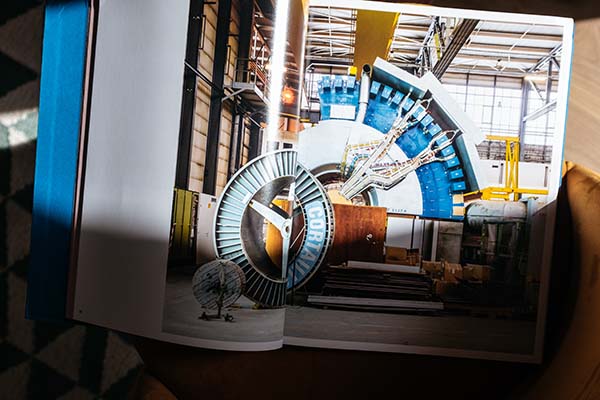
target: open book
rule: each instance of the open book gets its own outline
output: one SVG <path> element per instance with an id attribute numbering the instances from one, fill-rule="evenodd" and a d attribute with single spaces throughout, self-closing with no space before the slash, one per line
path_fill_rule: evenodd
<path id="1" fill-rule="evenodd" d="M 318 0 L 125 1 L 49 3 L 46 14 L 28 308 L 29 318 L 70 319 L 179 344 L 229 350 L 267 350 L 289 345 L 440 355 L 532 362 L 541 361 L 557 192 L 560 184 L 574 24 L 571 19 L 374 2 Z"/>

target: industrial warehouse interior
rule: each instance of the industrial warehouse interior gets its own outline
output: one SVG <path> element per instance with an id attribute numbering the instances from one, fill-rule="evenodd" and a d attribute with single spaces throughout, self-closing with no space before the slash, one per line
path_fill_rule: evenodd
<path id="1" fill-rule="evenodd" d="M 307 37 L 304 115 L 313 121 L 330 111 L 322 79 L 332 76 L 331 95 L 338 90 L 335 77 L 348 75 L 349 68 L 369 63 L 377 56 L 418 77 L 430 71 L 438 78 L 452 98 L 480 130 L 483 138 L 476 146 L 485 187 L 463 191 L 458 212 L 466 215 L 463 222 L 448 221 L 439 210 L 422 210 L 420 216 L 409 216 L 387 204 L 387 219 L 380 223 L 384 230 L 374 229 L 375 213 L 360 221 L 371 228 L 348 222 L 339 223 L 340 206 L 336 205 L 336 242 L 352 237 L 344 255 L 335 262 L 357 270 L 325 268 L 294 297 L 304 307 L 288 307 L 286 314 L 286 336 L 367 342 L 380 340 L 386 343 L 506 352 L 526 353 L 534 347 L 537 303 L 541 271 L 527 266 L 531 254 L 527 246 L 535 204 L 547 194 L 556 122 L 555 112 L 562 43 L 562 28 L 535 24 L 482 21 L 458 21 L 447 18 L 398 13 L 395 20 L 391 14 L 327 7 L 310 7 Z M 378 251 L 360 249 L 360 236 L 377 235 L 371 240 Z M 427 302 L 413 305 L 412 313 L 400 302 L 395 304 L 387 299 L 411 299 Z M 412 266 L 422 275 L 399 274 L 393 264 Z M 340 183 L 324 181 L 325 187 L 335 192 Z M 406 183 L 401 195 L 408 197 Z M 371 268 L 381 270 L 379 274 L 366 270 Z M 340 252 L 329 253 L 330 261 Z M 380 89 L 380 102 L 386 89 Z M 371 102 L 374 91 L 371 83 Z"/>
<path id="2" fill-rule="evenodd" d="M 539 350 L 538 311 L 546 283 L 545 207 L 560 164 L 557 110 L 564 27 L 538 21 L 500 21 L 427 13 L 427 9 L 381 10 L 291 2 L 283 70 L 276 71 L 273 11 L 270 1 L 195 4 L 203 22 L 189 27 L 179 148 L 163 318 L 163 332 L 206 339 L 246 342 L 273 341 L 284 329 L 285 343 L 389 351 L 441 348 L 477 356 L 485 352 L 500 358 L 507 354 L 528 356 Z M 273 100 L 280 102 L 275 127 L 269 114 Z M 283 74 L 283 82 L 271 81 L 276 72 Z"/>

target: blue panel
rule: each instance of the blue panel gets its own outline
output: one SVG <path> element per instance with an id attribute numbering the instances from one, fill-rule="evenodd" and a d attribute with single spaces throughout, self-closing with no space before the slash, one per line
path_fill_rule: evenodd
<path id="1" fill-rule="evenodd" d="M 418 153 L 424 149 L 429 143 L 429 139 L 424 135 L 422 130 L 417 125 L 409 129 L 398 139 L 396 143 L 400 146 L 409 158 L 415 157 Z"/>
<path id="2" fill-rule="evenodd" d="M 454 170 L 450 171 L 450 178 L 454 180 L 455 179 L 459 179 L 463 177 L 464 175 L 462 169 L 456 169 L 458 170 Z"/>
<path id="3" fill-rule="evenodd" d="M 440 153 L 444 156 L 448 156 L 454 154 L 455 154 L 454 148 L 450 146 L 441 150 Z"/>
<path id="4" fill-rule="evenodd" d="M 371 84 L 370 93 L 371 97 L 375 97 L 378 93 L 381 86 L 382 85 L 378 82 L 374 81 Z"/>
<path id="5" fill-rule="evenodd" d="M 458 182 L 456 182 L 452 184 L 452 190 L 455 192 L 464 191 L 466 188 L 465 183 L 462 181 Z"/>
<path id="6" fill-rule="evenodd" d="M 460 164 L 458 157 L 453 157 L 445 162 L 446 166 L 446 167 L 451 168 L 456 166 Z"/>
<path id="7" fill-rule="evenodd" d="M 402 100 L 404 96 L 401 92 L 397 91 L 392 99 L 392 104 L 396 107 L 398 107 Z"/>
<path id="8" fill-rule="evenodd" d="M 446 172 L 447 165 L 445 163 L 436 162 L 422 166 L 416 172 L 420 183 L 422 192 L 423 210 L 422 217 L 450 219 L 462 219 L 462 216 L 457 217 L 452 215 L 452 192 L 458 192 L 451 185 L 449 173 Z M 397 143 L 408 157 L 414 157 L 429 144 L 429 137 L 424 133 L 421 126 L 417 125 L 406 132 L 398 139 Z M 458 159 L 455 157 L 453 162 L 458 163 Z"/>
<path id="9" fill-rule="evenodd" d="M 340 76 L 336 76 L 334 80 L 334 87 L 336 92 L 339 92 L 343 90 L 343 82 L 341 77 Z"/>
<path id="10" fill-rule="evenodd" d="M 416 170 L 417 177 L 420 183 L 423 207 L 422 217 L 462 220 L 464 216 L 454 216 L 452 194 L 464 191 L 465 185 L 463 181 L 453 183 L 452 180 L 461 179 L 463 171 L 455 168 L 455 172 L 448 169 L 461 165 L 458 157 L 454 157 L 445 162 L 435 162 L 422 166 Z M 370 98 L 364 123 L 387 135 L 398 114 L 398 106 L 404 96 L 400 91 L 393 94 L 392 89 L 377 82 L 372 82 Z M 423 116 L 420 122 L 415 124 L 404 132 L 398 139 L 396 143 L 409 158 L 414 157 L 427 147 L 432 136 L 442 131 L 441 127 L 435 123 L 432 116 L 425 111 L 424 107 L 420 107 L 414 112 L 414 117 Z M 408 99 L 402 108 L 405 113 L 414 105 L 413 99 Z M 455 149 L 451 146 L 441 151 L 443 155 L 453 155 Z M 438 140 L 438 144 L 448 141 L 445 137 Z"/>
<path id="11" fill-rule="evenodd" d="M 350 93 L 355 89 L 356 85 L 356 80 L 354 76 L 349 76 L 347 82 L 347 87 L 348 93 Z"/>
<path id="12" fill-rule="evenodd" d="M 329 92 L 331 89 L 331 80 L 329 76 L 324 76 L 321 81 L 319 85 L 321 90 L 324 92 Z"/>
<path id="13" fill-rule="evenodd" d="M 26 314 L 29 319 L 62 320 L 65 316 L 72 225 L 83 92 L 83 85 L 89 9 L 86 0 L 72 0 L 70 1 L 49 1 L 46 6 L 41 76 L 37 147 L 35 173 L 30 264 L 29 270 Z"/>
<path id="14" fill-rule="evenodd" d="M 434 124 L 427 127 L 427 129 L 428 133 L 433 136 L 442 131 L 441 127 L 437 124 Z"/>
<path id="15" fill-rule="evenodd" d="M 391 128 L 398 114 L 398 106 L 392 100 L 390 103 L 390 97 L 392 92 L 391 88 L 378 82 L 374 81 L 371 86 L 371 100 L 369 101 L 365 118 L 364 123 L 386 134 Z"/>
<path id="16" fill-rule="evenodd" d="M 420 121 L 420 117 L 421 119 L 427 114 L 423 113 L 425 112 L 425 108 L 421 106 L 420 106 L 413 112 L 412 117 Z"/>
<path id="17" fill-rule="evenodd" d="M 440 137 L 436 142 L 439 146 L 440 145 L 448 141 L 448 138 L 445 136 Z"/>
<path id="18" fill-rule="evenodd" d="M 451 192 L 450 187 L 445 181 L 441 181 L 444 182 L 438 188 L 437 192 L 437 196 L 440 198 L 445 198 L 449 196 L 451 196 Z"/>
<path id="19" fill-rule="evenodd" d="M 390 97 L 392 92 L 392 88 L 386 85 L 382 91 L 381 96 L 382 99 L 389 100 Z"/>
<path id="20" fill-rule="evenodd" d="M 335 76 L 333 80 L 328 76 L 324 76 L 318 83 L 321 108 L 321 120 L 326 120 L 331 119 L 331 105 L 351 105 L 355 107 L 357 112 L 359 92 L 357 89 L 357 84 L 354 77 L 343 78 L 340 76 Z M 331 90 L 333 85 L 334 91 Z"/>
<path id="21" fill-rule="evenodd" d="M 426 116 L 421 119 L 420 123 L 422 127 L 427 127 L 433 121 L 433 117 L 429 114 L 426 115 Z"/>

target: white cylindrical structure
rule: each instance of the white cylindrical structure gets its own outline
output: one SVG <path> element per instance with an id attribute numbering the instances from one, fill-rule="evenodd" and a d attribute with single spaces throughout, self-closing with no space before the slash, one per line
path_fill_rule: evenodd
<path id="1" fill-rule="evenodd" d="M 527 217 L 527 204 L 523 202 L 495 201 L 485 200 L 478 200 L 468 205 L 466 212 L 466 221 L 469 227 L 479 227 L 485 222 L 497 222 L 516 221 L 525 222 Z"/>
<path id="2" fill-rule="evenodd" d="M 371 71 L 371 67 L 369 64 L 365 64 L 362 68 L 360 84 L 359 101 L 359 106 L 357 114 L 355 121 L 362 123 L 366 115 L 369 98 L 371 78 L 370 79 Z"/>

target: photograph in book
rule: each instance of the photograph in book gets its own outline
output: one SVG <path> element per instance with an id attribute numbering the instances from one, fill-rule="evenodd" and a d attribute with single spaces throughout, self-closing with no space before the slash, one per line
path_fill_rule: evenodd
<path id="1" fill-rule="evenodd" d="M 333 229 L 315 230 L 305 212 L 301 243 L 322 243 L 322 247 L 298 251 L 288 266 L 290 294 L 287 300 L 285 342 L 290 344 L 508 359 L 534 360 L 540 349 L 548 263 L 552 234 L 552 205 L 559 183 L 566 102 L 557 100 L 560 90 L 566 90 L 570 54 L 564 55 L 563 40 L 571 34 L 558 19 L 375 3 L 312 1 L 308 13 L 302 104 L 299 111 L 304 123 L 295 144 L 299 164 L 320 183 L 319 202 Z M 296 181 L 296 200 L 301 206 L 303 197 L 317 198 L 308 182 Z"/>
<path id="2" fill-rule="evenodd" d="M 172 222 L 164 299 L 162 332 L 184 338 L 194 338 L 222 342 L 218 347 L 227 348 L 234 342 L 240 344 L 236 349 L 254 349 L 244 344 L 263 343 L 262 349 L 282 346 L 286 279 L 260 250 L 262 244 L 253 229 L 262 231 L 263 226 L 257 224 L 258 211 L 265 212 L 260 206 L 274 200 L 275 196 L 294 181 L 295 152 L 266 156 L 263 132 L 268 116 L 270 77 L 269 64 L 272 58 L 273 27 L 275 23 L 274 6 L 269 2 L 241 1 L 234 0 L 201 5 L 198 11 L 202 24 L 192 19 L 189 26 L 184 87 L 189 88 L 182 107 L 182 121 L 189 121 L 188 125 L 181 124 L 191 139 L 190 148 L 178 153 L 178 165 L 185 165 L 186 176 L 177 180 L 173 194 Z M 269 167 L 269 175 L 262 169 L 256 167 Z"/>
<path id="3" fill-rule="evenodd" d="M 561 18 L 471 11 L 374 2 L 313 0 L 270 3 L 231 1 L 228 31 L 240 33 L 223 39 L 219 4 L 205 4 L 201 39 L 187 46 L 197 52 L 197 59 L 186 59 L 184 86 L 189 78 L 194 96 L 182 108 L 182 121 L 188 119 L 193 133 L 190 150 L 177 156 L 189 168 L 189 177 L 175 185 L 162 326 L 164 334 L 236 342 L 257 342 L 281 339 L 292 345 L 459 356 L 539 362 L 542 347 L 556 194 L 559 187 L 571 51 L 572 21 Z M 222 80 L 223 93 L 214 87 L 214 76 Z"/>

